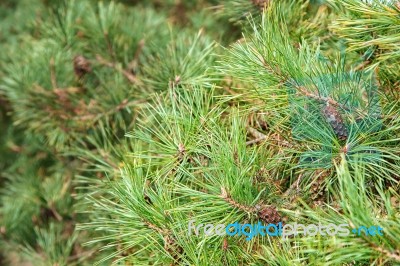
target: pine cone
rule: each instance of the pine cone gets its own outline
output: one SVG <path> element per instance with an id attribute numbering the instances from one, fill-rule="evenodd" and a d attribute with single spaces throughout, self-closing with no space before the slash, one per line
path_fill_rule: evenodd
<path id="1" fill-rule="evenodd" d="M 79 55 L 75 57 L 73 61 L 74 67 L 74 71 L 78 78 L 81 78 L 86 74 L 92 71 L 91 68 L 89 60 L 82 56 L 83 55 Z"/>
<path id="2" fill-rule="evenodd" d="M 257 7 L 261 9 L 261 10 L 265 8 L 263 7 L 268 7 L 270 0 L 252 0 L 253 4 Z"/>
<path id="3" fill-rule="evenodd" d="M 336 108 L 328 103 L 327 104 L 322 110 L 322 112 L 327 121 L 331 126 L 337 137 L 341 140 L 346 140 L 348 136 L 348 132 L 343 119 L 341 115 Z"/>
<path id="4" fill-rule="evenodd" d="M 272 224 L 276 224 L 282 221 L 282 219 L 275 207 L 271 206 L 262 206 L 258 212 L 258 216 L 260 220 L 267 224 L 271 223 Z"/>
<path id="5" fill-rule="evenodd" d="M 330 174 L 330 172 L 325 170 L 316 170 L 314 174 L 316 176 L 318 176 L 316 180 L 312 183 L 310 188 L 311 198 L 313 201 L 315 206 L 319 206 L 322 205 L 325 200 L 325 195 L 322 189 L 320 188 L 322 187 L 325 180 Z"/>

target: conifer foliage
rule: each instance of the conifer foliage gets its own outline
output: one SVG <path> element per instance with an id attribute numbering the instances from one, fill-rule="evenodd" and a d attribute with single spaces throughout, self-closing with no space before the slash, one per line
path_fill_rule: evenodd
<path id="1" fill-rule="evenodd" d="M 396 0 L 228 0 L 106 1 L 6 0 L 0 2 L 0 210 L 0 265 L 400 265 L 400 119 L 399 115 L 400 2 Z M 190 229 L 192 225 L 220 224 L 347 224 L 350 231 L 363 227 L 380 226 L 384 233 L 373 235 L 295 235 L 284 238 L 277 236 L 210 235 Z"/>

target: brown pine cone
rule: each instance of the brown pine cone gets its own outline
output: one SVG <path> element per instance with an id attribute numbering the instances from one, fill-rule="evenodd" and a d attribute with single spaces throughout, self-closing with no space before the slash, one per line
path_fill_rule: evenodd
<path id="1" fill-rule="evenodd" d="M 331 126 L 337 137 L 341 140 L 346 140 L 348 136 L 348 132 L 346 126 L 342 117 L 338 110 L 333 106 L 328 103 L 327 104 L 322 110 L 322 113 L 326 119 L 326 120 Z"/>
<path id="2" fill-rule="evenodd" d="M 282 221 L 282 218 L 275 207 L 271 206 L 264 206 L 259 208 L 258 215 L 259 219 L 263 221 L 264 223 L 269 224 L 276 224 Z"/>
<path id="3" fill-rule="evenodd" d="M 81 78 L 86 74 L 92 71 L 89 60 L 84 57 L 85 56 L 79 55 L 74 58 L 73 63 L 74 67 L 74 71 L 77 77 L 80 78 Z"/>
<path id="4" fill-rule="evenodd" d="M 316 170 L 314 174 L 316 176 L 318 176 L 316 180 L 312 183 L 310 188 L 311 198 L 316 206 L 318 206 L 322 205 L 325 201 L 325 197 L 326 197 L 322 189 L 321 189 L 325 180 L 330 174 L 330 172 L 326 170 Z"/>

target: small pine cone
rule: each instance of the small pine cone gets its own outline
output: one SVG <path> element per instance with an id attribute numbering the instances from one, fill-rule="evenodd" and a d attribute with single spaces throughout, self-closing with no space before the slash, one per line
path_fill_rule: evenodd
<path id="1" fill-rule="evenodd" d="M 312 183 L 310 189 L 311 197 L 312 201 L 313 199 L 314 205 L 322 205 L 322 204 L 325 200 L 325 196 L 322 190 L 321 189 L 326 178 L 329 176 L 330 172 L 325 170 L 318 170 L 313 174 L 316 176 L 318 176 L 316 180 Z"/>
<path id="2" fill-rule="evenodd" d="M 331 105 L 327 104 L 322 110 L 322 112 L 327 121 L 331 126 L 337 137 L 341 140 L 346 140 L 348 136 L 348 132 L 341 115 L 335 107 Z"/>
<path id="3" fill-rule="evenodd" d="M 263 222 L 267 224 L 271 223 L 272 224 L 276 224 L 282 221 L 282 218 L 278 212 L 275 207 L 271 206 L 264 206 L 259 209 L 258 214 L 259 219 L 263 221 Z"/>
<path id="4" fill-rule="evenodd" d="M 268 7 L 270 0 L 252 0 L 253 4 L 257 7 L 261 9 L 261 10 L 265 8 L 263 7 Z"/>
<path id="5" fill-rule="evenodd" d="M 74 58 L 73 63 L 74 67 L 74 71 L 77 77 L 80 78 L 81 78 L 86 74 L 92 71 L 89 60 L 82 56 L 83 55 L 79 55 Z"/>

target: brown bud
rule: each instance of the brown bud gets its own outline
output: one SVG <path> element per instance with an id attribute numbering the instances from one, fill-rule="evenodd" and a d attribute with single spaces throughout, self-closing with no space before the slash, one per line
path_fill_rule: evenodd
<path id="1" fill-rule="evenodd" d="M 79 55 L 75 57 L 73 62 L 74 66 L 74 71 L 77 77 L 80 78 L 81 78 L 86 74 L 92 71 L 89 60 L 84 57 L 85 56 Z"/>
<path id="2" fill-rule="evenodd" d="M 223 242 L 222 248 L 225 252 L 228 248 L 229 247 L 227 238 L 224 238 L 223 241 Z"/>

